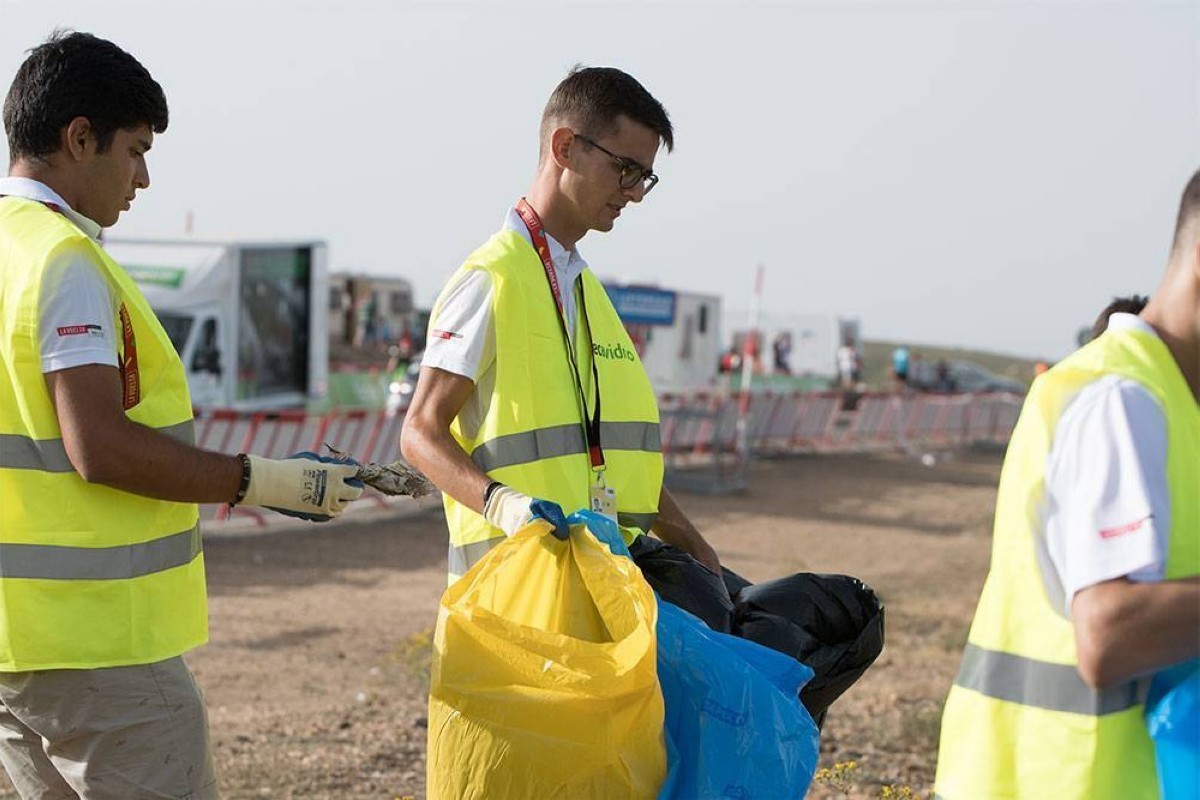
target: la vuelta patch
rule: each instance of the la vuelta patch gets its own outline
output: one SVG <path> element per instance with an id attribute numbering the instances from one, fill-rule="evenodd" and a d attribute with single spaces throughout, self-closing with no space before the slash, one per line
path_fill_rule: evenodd
<path id="1" fill-rule="evenodd" d="M 140 378 L 138 368 L 136 341 L 130 315 L 125 304 L 121 303 L 119 310 L 119 314 L 122 331 L 123 343 L 123 351 L 120 358 L 120 370 L 123 387 L 123 409 L 129 409 L 140 403 Z"/>

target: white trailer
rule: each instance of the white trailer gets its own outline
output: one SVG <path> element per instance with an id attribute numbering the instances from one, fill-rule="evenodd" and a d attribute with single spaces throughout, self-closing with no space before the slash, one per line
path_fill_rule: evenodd
<path id="1" fill-rule="evenodd" d="M 838 349 L 843 346 L 852 347 L 856 353 L 861 350 L 858 320 L 829 314 L 804 314 L 791 317 L 775 334 L 789 336 L 791 343 L 789 366 L 792 374 L 824 378 L 834 381 L 839 377 L 838 360 Z M 775 338 L 771 338 L 765 344 L 770 348 Z"/>
<path id="2" fill-rule="evenodd" d="M 211 242 L 192 240 L 148 240 L 116 239 L 106 242 L 105 249 L 131 275 L 146 296 L 183 360 L 194 406 L 198 408 L 228 408 L 254 410 L 300 407 L 324 397 L 328 387 L 328 286 L 325 243 L 317 241 L 285 242 Z"/>
<path id="3" fill-rule="evenodd" d="M 661 393 L 708 389 L 716 386 L 722 341 L 720 329 L 721 301 L 719 296 L 673 291 L 652 287 L 606 283 L 605 288 L 632 339 L 655 390 Z"/>

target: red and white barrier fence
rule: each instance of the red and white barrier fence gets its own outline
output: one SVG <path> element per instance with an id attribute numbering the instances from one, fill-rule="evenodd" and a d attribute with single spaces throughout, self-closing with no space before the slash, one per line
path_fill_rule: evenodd
<path id="1" fill-rule="evenodd" d="M 977 442 L 1006 442 L 1019 415 L 1022 399 L 1011 394 L 949 395 L 873 393 L 860 396 L 853 410 L 843 411 L 843 395 L 832 392 L 786 393 L 760 392 L 752 397 L 747 418 L 746 440 L 753 455 L 783 455 L 808 452 L 832 452 L 895 448 L 914 445 L 947 446 Z M 400 433 L 405 413 L 341 409 L 322 414 L 291 410 L 251 413 L 217 409 L 197 413 L 197 446 L 224 453 L 243 452 L 273 459 L 306 450 L 327 454 L 326 442 L 362 461 L 389 463 L 400 459 Z M 700 465 L 715 465 L 720 482 L 730 485 L 744 484 L 744 460 L 738 451 L 738 397 L 698 393 L 689 395 L 663 395 L 660 400 L 662 446 L 669 473 Z M 256 508 L 238 508 L 233 511 L 265 523 L 266 517 Z M 381 506 L 388 501 L 370 488 L 366 496 Z M 227 506 L 219 506 L 214 518 L 224 520 L 231 514 Z"/>
<path id="2" fill-rule="evenodd" d="M 842 411 L 843 395 L 831 392 L 777 394 L 763 391 L 752 398 L 747 417 L 747 442 L 753 455 L 880 449 L 912 445 L 947 446 L 983 441 L 1006 442 L 1021 410 L 1022 398 L 1009 394 L 913 394 L 871 393 L 860 396 L 853 410 Z M 693 395 L 665 395 L 660 402 L 664 454 L 732 453 L 737 444 L 737 398 L 698 393 Z"/>

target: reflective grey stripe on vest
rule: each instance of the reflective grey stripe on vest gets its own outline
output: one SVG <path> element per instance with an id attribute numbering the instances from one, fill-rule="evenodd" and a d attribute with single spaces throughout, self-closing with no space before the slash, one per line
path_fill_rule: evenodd
<path id="1" fill-rule="evenodd" d="M 1143 703 L 1149 687 L 1149 680 L 1132 681 L 1104 689 L 1094 689 L 1086 685 L 1074 666 L 1041 661 L 979 647 L 968 642 L 955 684 L 992 698 L 1055 711 L 1094 716 L 1099 716 L 1124 711 Z"/>
<path id="2" fill-rule="evenodd" d="M 482 444 L 472 452 L 471 458 L 482 471 L 487 472 L 497 469 L 561 456 L 587 453 L 582 426 L 578 424 L 567 424 L 497 437 Z M 604 422 L 601 426 L 601 440 L 605 449 L 643 451 L 656 453 L 661 451 L 660 431 L 658 423 L 638 422 Z"/>
<path id="3" fill-rule="evenodd" d="M 76 471 L 69 459 L 62 439 L 37 439 L 15 434 L 0 434 L 0 468 L 33 470 L 54 473 L 67 473 Z M 195 439 L 193 420 L 158 429 L 163 433 L 185 443 L 194 445 Z"/>
<path id="4" fill-rule="evenodd" d="M 648 533 L 650 530 L 656 518 L 657 514 L 653 513 L 618 512 L 618 524 L 624 527 L 636 528 Z"/>
<path id="5" fill-rule="evenodd" d="M 202 550 L 200 530 L 199 525 L 191 529 L 146 542 L 105 548 L 91 548 L 9 543 L 0 545 L 0 578 L 13 578 L 55 580 L 124 580 L 152 574 L 191 563 Z"/>
<path id="6" fill-rule="evenodd" d="M 492 549 L 504 541 L 505 537 L 501 536 L 490 539 L 459 546 L 450 545 L 448 555 L 448 572 L 453 575 L 461 576 L 479 561 Z"/>
<path id="7" fill-rule="evenodd" d="M 661 452 L 660 429 L 658 423 L 636 422 L 601 422 L 601 440 L 605 449 L 652 452 L 657 453 Z"/>

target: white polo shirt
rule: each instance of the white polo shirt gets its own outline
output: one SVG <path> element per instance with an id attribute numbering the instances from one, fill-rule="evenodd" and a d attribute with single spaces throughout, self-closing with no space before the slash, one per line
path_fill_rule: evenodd
<path id="1" fill-rule="evenodd" d="M 1167 430 L 1165 414 L 1153 395 L 1139 383 L 1109 375 L 1083 388 L 1063 412 L 1054 436 L 1045 474 L 1046 501 L 1044 522 L 1048 555 L 1061 580 L 1067 616 L 1076 592 L 1100 582 L 1123 577 L 1139 582 L 1163 580 L 1170 523 L 1170 500 L 1166 480 Z M 1140 330 L 1157 336 L 1152 327 L 1136 315 L 1120 313 L 1111 315 L 1108 330 Z"/>
<path id="2" fill-rule="evenodd" d="M 422 366 L 438 368 L 473 380 L 475 388 L 458 416 L 468 436 L 473 436 L 484 418 L 494 389 L 495 334 L 492 310 L 492 283 L 490 274 L 482 270 L 474 270 L 457 276 L 444 287 L 436 305 L 437 313 L 431 320 Z M 577 308 L 575 285 L 577 279 L 588 265 L 576 249 L 568 250 L 547 233 L 546 238 L 559 284 L 562 289 L 567 329 L 573 337 Z M 532 244 L 528 229 L 514 207 L 508 212 L 502 228 L 515 231 Z M 548 288 L 544 302 L 554 303 Z"/>
<path id="3" fill-rule="evenodd" d="M 113 329 L 118 302 L 95 263 L 85 257 L 58 258 L 48 264 L 43 278 L 39 303 L 39 346 L 43 374 L 92 363 L 117 367 L 117 332 Z M 0 196 L 15 196 L 53 205 L 69 220 L 91 238 L 100 241 L 101 226 L 74 210 L 52 189 L 39 181 L 18 177 L 0 178 Z"/>

